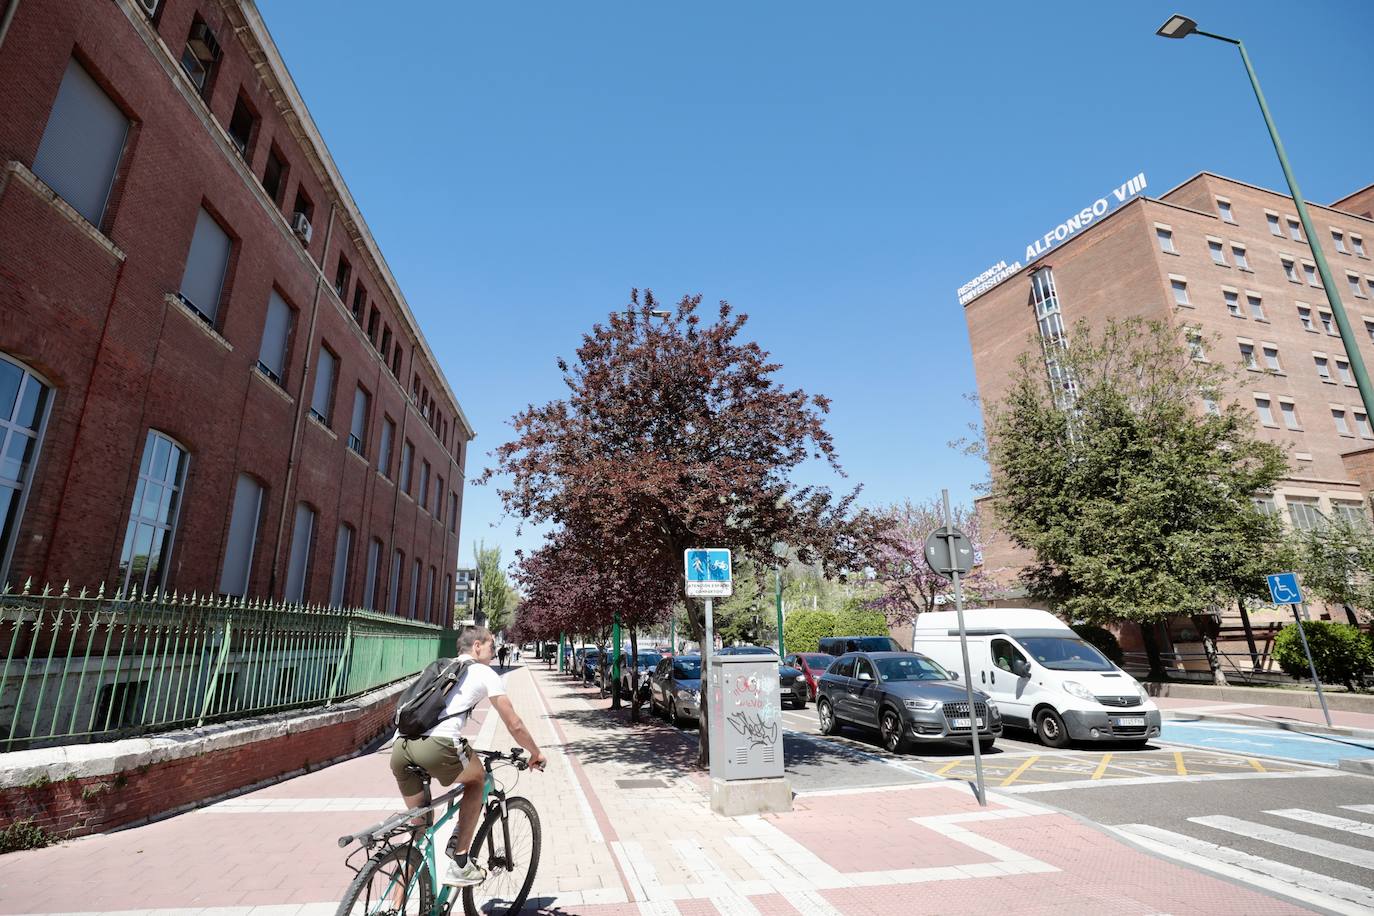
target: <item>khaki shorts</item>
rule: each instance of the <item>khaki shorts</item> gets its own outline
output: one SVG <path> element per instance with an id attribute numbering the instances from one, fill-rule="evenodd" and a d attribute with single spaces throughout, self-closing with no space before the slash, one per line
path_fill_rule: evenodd
<path id="1" fill-rule="evenodd" d="M 421 767 L 445 786 L 451 785 L 461 774 L 473 757 L 467 741 L 461 738 L 456 746 L 452 739 L 441 737 L 427 737 L 419 739 L 398 738 L 393 746 L 390 761 L 392 772 L 402 793 L 408 796 L 418 795 L 423 789 L 425 783 L 419 775 L 408 769 L 411 764 Z"/>

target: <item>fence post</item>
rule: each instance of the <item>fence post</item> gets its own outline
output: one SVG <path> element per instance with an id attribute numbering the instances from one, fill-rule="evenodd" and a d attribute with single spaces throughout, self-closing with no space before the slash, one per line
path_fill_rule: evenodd
<path id="1" fill-rule="evenodd" d="M 337 663 L 333 681 L 330 686 L 326 706 L 332 705 L 344 675 L 351 650 L 353 631 L 353 621 L 351 615 L 346 625 L 345 639 Z"/>
<path id="2" fill-rule="evenodd" d="M 233 615 L 231 611 L 226 618 L 223 641 L 219 659 L 207 685 L 205 697 L 196 726 L 202 726 L 213 703 L 222 672 L 229 653 L 232 631 Z"/>

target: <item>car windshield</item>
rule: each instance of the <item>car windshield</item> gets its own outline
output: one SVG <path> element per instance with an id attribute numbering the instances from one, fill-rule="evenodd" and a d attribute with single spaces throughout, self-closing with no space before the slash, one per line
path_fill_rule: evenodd
<path id="1" fill-rule="evenodd" d="M 773 654 L 773 650 L 767 648 L 756 646 L 734 646 L 726 649 L 722 650 L 720 654 L 744 655 L 769 654 Z"/>
<path id="2" fill-rule="evenodd" d="M 908 681 L 951 680 L 950 674 L 934 661 L 923 656 L 913 654 L 872 659 L 878 670 L 880 679 L 885 682 Z"/>
<path id="3" fill-rule="evenodd" d="M 825 671 L 835 660 L 835 656 L 823 653 L 808 653 L 800 656 L 813 671 Z"/>
<path id="4" fill-rule="evenodd" d="M 1039 663 L 1052 670 L 1079 671 L 1113 671 L 1116 667 L 1094 647 L 1082 639 L 1067 637 L 1018 637 L 1018 641 Z"/>
<path id="5" fill-rule="evenodd" d="M 683 680 L 700 679 L 701 673 L 701 665 L 699 660 L 693 659 L 676 661 L 673 666 L 673 674 L 674 678 Z"/>
<path id="6" fill-rule="evenodd" d="M 873 652 L 878 651 L 901 651 L 901 647 L 890 637 L 871 636 L 853 639 L 857 646 L 857 651 Z"/>
<path id="7" fill-rule="evenodd" d="M 662 660 L 662 656 L 656 653 L 647 653 L 641 653 L 638 657 L 638 663 L 640 667 L 655 667 Z"/>

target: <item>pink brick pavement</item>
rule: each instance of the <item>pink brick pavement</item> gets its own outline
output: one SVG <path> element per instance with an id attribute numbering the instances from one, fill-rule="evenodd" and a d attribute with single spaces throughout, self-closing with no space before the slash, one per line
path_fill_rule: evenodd
<path id="1" fill-rule="evenodd" d="M 1155 701 L 1160 708 L 1174 712 L 1185 712 L 1196 709 L 1204 715 L 1229 716 L 1259 720 L 1254 724 L 1302 724 L 1325 725 L 1325 719 L 1320 708 L 1315 709 L 1283 706 L 1266 705 L 1232 704 L 1217 701 L 1164 697 L 1156 697 Z M 1374 714 L 1331 709 L 1332 724 L 1339 727 L 1374 731 Z"/>
<path id="2" fill-rule="evenodd" d="M 995 858 L 977 844 L 988 840 L 1053 867 L 1056 871 L 813 890 L 840 913 L 947 914 L 951 913 L 1084 914 L 1292 914 L 1306 911 L 1275 899 L 1147 855 L 1072 817 L 1052 812 L 956 824 L 976 839 L 960 843 L 934 827 L 911 819 L 975 814 L 980 810 L 964 786 L 946 782 L 931 787 L 798 797 L 794 811 L 764 820 L 840 875 L 874 878 L 877 872 L 985 863 Z M 85 838 L 61 846 L 0 856 L 0 914 L 182 909 L 334 902 L 350 879 L 335 838 L 383 817 L 386 811 L 220 813 L 208 808 L 133 829 Z M 279 799 L 386 798 L 396 791 L 382 753 L 361 757 L 242 796 L 243 802 Z M 644 746 L 684 767 L 691 745 L 664 724 L 650 721 L 638 727 L 600 729 L 594 751 L 603 760 L 591 766 L 574 754 L 574 770 L 600 825 L 611 827 L 605 811 L 617 791 L 605 783 L 606 742 L 630 742 L 625 759 L 642 759 Z M 581 703 L 589 695 L 560 677 L 540 671 L 533 680 L 548 701 L 560 731 L 624 716 L 604 710 L 605 702 Z M 664 829 L 662 819 L 645 810 L 642 816 L 615 821 L 606 841 L 636 842 Z M 775 892 L 751 894 L 748 902 L 764 914 L 809 914 L 807 901 Z M 594 905 L 578 903 L 560 906 L 556 912 L 604 916 L 647 912 L 636 903 Z M 707 899 L 679 899 L 670 903 L 677 913 L 707 916 L 736 909 Z M 548 855 L 540 879 L 562 876 L 557 857 Z M 739 823 L 717 818 L 715 832 L 739 831 Z M 545 852 L 559 850 L 558 836 L 547 836 Z M 725 856 L 706 839 L 707 855 Z M 628 764 L 623 775 L 639 774 Z"/>

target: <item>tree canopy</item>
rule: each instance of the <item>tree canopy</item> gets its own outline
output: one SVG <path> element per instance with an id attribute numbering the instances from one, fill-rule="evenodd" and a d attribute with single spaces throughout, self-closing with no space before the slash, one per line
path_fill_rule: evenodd
<path id="1" fill-rule="evenodd" d="M 481 610 L 486 614 L 488 629 L 495 634 L 503 631 L 512 621 L 514 608 L 518 599 L 510 585 L 501 562 L 501 550 L 499 546 L 487 547 L 484 542 L 474 543 L 474 557 L 479 573 Z"/>

